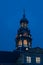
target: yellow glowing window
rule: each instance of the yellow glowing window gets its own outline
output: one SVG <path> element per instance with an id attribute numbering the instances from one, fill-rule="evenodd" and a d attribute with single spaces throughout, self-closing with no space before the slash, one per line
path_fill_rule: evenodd
<path id="1" fill-rule="evenodd" d="M 27 40 L 24 40 L 23 42 L 24 46 L 27 46 Z"/>
<path id="2" fill-rule="evenodd" d="M 21 48 L 22 44 L 22 40 L 19 40 L 18 44 Z"/>
<path id="3" fill-rule="evenodd" d="M 40 63 L 40 57 L 36 57 L 36 63 Z"/>

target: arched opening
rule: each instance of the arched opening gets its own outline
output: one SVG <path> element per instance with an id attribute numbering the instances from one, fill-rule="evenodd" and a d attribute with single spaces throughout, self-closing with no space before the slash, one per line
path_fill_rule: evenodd
<path id="1" fill-rule="evenodd" d="M 18 45 L 18 47 L 22 47 L 22 40 L 19 40 Z"/>
<path id="2" fill-rule="evenodd" d="M 27 46 L 27 40 L 24 40 L 23 43 L 26 48 Z"/>

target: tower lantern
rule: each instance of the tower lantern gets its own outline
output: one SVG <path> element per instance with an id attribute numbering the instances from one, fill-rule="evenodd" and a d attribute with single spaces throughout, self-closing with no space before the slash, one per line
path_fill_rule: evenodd
<path id="1" fill-rule="evenodd" d="M 25 14 L 23 14 L 23 17 L 20 21 L 20 27 L 17 34 L 16 39 L 16 46 L 17 50 L 22 50 L 23 52 L 24 49 L 28 49 L 32 47 L 32 40 L 31 36 L 30 31 L 28 28 L 28 21 L 26 17 L 25 18 Z"/>
<path id="2" fill-rule="evenodd" d="M 26 28 L 28 23 L 28 21 L 25 16 L 25 9 L 24 12 L 23 17 L 20 21 L 20 23 L 21 27 L 22 27 Z"/>

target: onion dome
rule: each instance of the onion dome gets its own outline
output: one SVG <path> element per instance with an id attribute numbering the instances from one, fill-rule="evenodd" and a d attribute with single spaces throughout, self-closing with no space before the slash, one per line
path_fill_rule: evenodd
<path id="1" fill-rule="evenodd" d="M 28 25 L 28 20 L 24 17 L 23 17 L 20 22 L 20 24 L 23 23 L 27 23 Z"/>

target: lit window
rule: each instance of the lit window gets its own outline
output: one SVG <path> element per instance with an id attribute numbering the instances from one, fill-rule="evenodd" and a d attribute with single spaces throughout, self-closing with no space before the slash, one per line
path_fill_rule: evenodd
<path id="1" fill-rule="evenodd" d="M 22 45 L 22 40 L 19 40 L 18 44 L 20 48 Z"/>
<path id="2" fill-rule="evenodd" d="M 26 45 L 27 47 L 27 40 L 25 40 L 23 42 L 25 47 Z"/>
<path id="3" fill-rule="evenodd" d="M 25 57 L 27 58 L 26 61 L 27 59 L 27 63 L 31 63 L 31 57 L 27 57 L 29 56 Z"/>
<path id="4" fill-rule="evenodd" d="M 40 57 L 36 57 L 36 63 L 40 63 Z"/>

